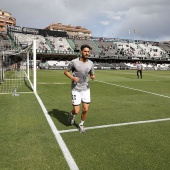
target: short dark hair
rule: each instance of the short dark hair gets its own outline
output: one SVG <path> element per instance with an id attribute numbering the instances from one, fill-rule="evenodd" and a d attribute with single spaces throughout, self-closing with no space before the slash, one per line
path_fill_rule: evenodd
<path id="1" fill-rule="evenodd" d="M 89 48 L 91 50 L 93 49 L 87 44 L 83 44 L 80 49 L 81 49 L 81 51 L 85 48 Z"/>

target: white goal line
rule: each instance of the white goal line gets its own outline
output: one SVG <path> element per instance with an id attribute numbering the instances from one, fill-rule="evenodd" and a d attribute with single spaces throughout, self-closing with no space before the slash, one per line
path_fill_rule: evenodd
<path id="1" fill-rule="evenodd" d="M 120 123 L 116 124 L 104 125 L 99 126 L 87 127 L 83 128 L 86 130 L 94 129 L 98 129 L 112 127 L 124 126 L 131 125 L 143 124 L 150 123 L 161 122 L 166 121 L 170 121 L 170 118 L 165 118 L 163 119 L 156 119 L 152 120 L 140 121 L 132 122 Z M 63 130 L 57 131 L 60 133 L 65 133 L 78 131 L 78 129 L 70 129 L 68 130 Z"/>

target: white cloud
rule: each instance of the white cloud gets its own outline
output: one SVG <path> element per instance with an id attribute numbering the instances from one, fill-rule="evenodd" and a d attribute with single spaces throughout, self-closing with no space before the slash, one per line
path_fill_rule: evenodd
<path id="1" fill-rule="evenodd" d="M 107 25 L 111 24 L 110 23 L 109 21 L 100 21 L 101 24 L 106 26 Z"/>
<path id="2" fill-rule="evenodd" d="M 170 27 L 169 23 L 170 7 L 170 0 L 164 0 L 125 0 L 120 3 L 120 1 L 110 0 L 88 0 L 84 1 L 80 0 L 47 0 L 28 0 L 30 1 L 22 0 L 17 0 L 13 1 L 7 0 L 1 0 L 1 6 L 0 8 L 11 13 L 17 20 L 17 25 L 21 26 L 39 28 L 43 28 L 47 26 L 51 23 L 56 23 L 60 22 L 66 25 L 70 24 L 76 26 L 78 25 L 86 28 L 92 31 L 92 35 L 97 36 L 104 36 L 109 37 L 112 35 L 118 38 L 129 38 L 128 30 L 132 30 L 136 27 L 136 30 L 140 32 L 140 38 L 145 39 L 155 40 L 157 36 L 159 40 L 166 39 L 170 37 Z M 131 31 L 131 38 L 133 33 Z"/>

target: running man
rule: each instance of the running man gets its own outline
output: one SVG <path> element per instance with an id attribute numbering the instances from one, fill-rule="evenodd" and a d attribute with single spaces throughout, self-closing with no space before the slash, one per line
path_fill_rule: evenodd
<path id="1" fill-rule="evenodd" d="M 69 64 L 67 68 L 64 72 L 65 75 L 72 80 L 71 89 L 72 97 L 72 101 L 73 109 L 69 114 L 69 121 L 70 125 L 73 125 L 75 121 L 75 115 L 77 115 L 80 111 L 80 105 L 82 102 L 82 108 L 81 121 L 78 126 L 80 133 L 84 133 L 85 131 L 84 127 L 84 123 L 86 119 L 89 108 L 89 105 L 91 101 L 90 92 L 89 82 L 88 75 L 90 75 L 90 77 L 93 81 L 95 79 L 94 70 L 94 66 L 92 61 L 88 59 L 88 58 L 90 54 L 91 47 L 88 45 L 86 44 L 81 46 L 81 56 L 78 58 L 72 60 Z M 69 72 L 72 71 L 72 74 Z"/>

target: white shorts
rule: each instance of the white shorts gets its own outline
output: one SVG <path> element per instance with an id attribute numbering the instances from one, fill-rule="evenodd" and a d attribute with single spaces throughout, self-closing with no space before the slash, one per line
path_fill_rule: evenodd
<path id="1" fill-rule="evenodd" d="M 72 105 L 79 105 L 82 103 L 80 102 L 86 103 L 90 103 L 91 101 L 90 93 L 90 89 L 85 90 L 87 91 L 79 91 L 81 92 L 77 91 L 72 91 Z"/>

